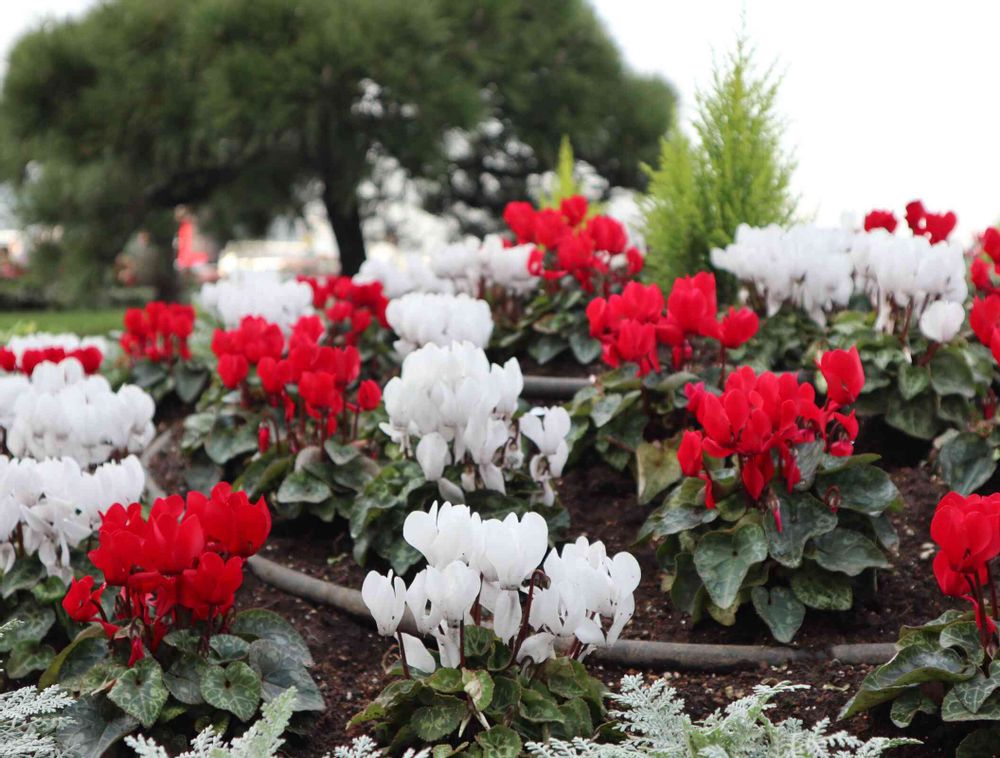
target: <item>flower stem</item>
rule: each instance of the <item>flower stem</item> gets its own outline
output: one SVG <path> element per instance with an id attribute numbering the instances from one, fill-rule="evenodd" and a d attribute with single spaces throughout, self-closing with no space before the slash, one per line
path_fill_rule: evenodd
<path id="1" fill-rule="evenodd" d="M 397 631 L 397 639 L 399 646 L 402 666 L 405 678 L 411 679 L 412 677 L 406 656 L 405 649 L 403 642 L 402 633 Z"/>

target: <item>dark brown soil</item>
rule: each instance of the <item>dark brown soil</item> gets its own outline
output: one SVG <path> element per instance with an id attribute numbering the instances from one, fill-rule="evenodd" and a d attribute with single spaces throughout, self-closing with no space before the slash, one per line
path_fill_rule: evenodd
<path id="1" fill-rule="evenodd" d="M 302 633 L 316 658 L 314 673 L 327 702 L 327 709 L 308 738 L 293 738 L 286 747 L 286 755 L 316 758 L 351 739 L 345 724 L 387 683 L 383 667 L 394 655 L 392 645 L 366 623 L 328 607 L 311 604 L 263 584 L 248 573 L 239 604 L 269 608 L 287 617 Z M 762 622 L 751 611 L 741 613 L 734 628 L 721 627 L 709 618 L 694 627 L 686 617 L 670 608 L 667 596 L 659 590 L 660 572 L 651 547 L 632 548 L 632 542 L 650 507 L 637 505 L 632 478 L 598 466 L 575 468 L 563 481 L 559 493 L 572 518 L 571 534 L 603 540 L 610 551 L 632 549 L 642 565 L 644 577 L 636 595 L 637 611 L 626 635 L 633 638 L 716 643 L 775 644 Z M 943 490 L 923 469 L 899 468 L 891 472 L 904 497 L 905 509 L 893 517 L 902 542 L 893 570 L 880 574 L 878 591 L 862 599 L 851 613 L 810 613 L 793 646 L 806 649 L 820 649 L 839 642 L 894 641 L 901 624 L 926 621 L 952 605 L 938 592 L 930 568 L 929 521 Z M 693 718 L 701 718 L 735 699 L 751 693 L 755 684 L 787 681 L 812 687 L 780 696 L 770 714 L 775 722 L 792 716 L 810 724 L 824 718 L 833 720 L 871 667 L 809 662 L 730 673 L 684 672 L 658 670 L 634 671 L 593 662 L 590 670 L 611 687 L 626 673 L 642 673 L 650 678 L 668 676 Z M 349 586 L 359 587 L 365 572 L 350 558 L 350 542 L 338 524 L 302 523 L 276 526 L 262 554 L 280 564 Z M 878 735 L 912 736 L 926 741 L 922 747 L 894 751 L 893 756 L 951 756 L 967 728 L 942 725 L 935 719 L 920 717 L 907 733 L 893 728 L 886 713 L 875 713 L 834 725 L 862 737 Z M 155 474 L 169 492 L 183 464 L 174 443 L 152 462 Z"/>
<path id="2" fill-rule="evenodd" d="M 565 476 L 559 494 L 570 512 L 572 534 L 603 540 L 611 553 L 629 549 L 639 559 L 644 575 L 636 594 L 636 614 L 627 630 L 631 638 L 687 642 L 745 644 L 775 644 L 762 620 L 747 606 L 741 611 L 734 627 L 724 627 L 707 618 L 694 627 L 686 615 L 672 609 L 666 596 L 660 589 L 661 572 L 652 546 L 633 547 L 633 541 L 651 507 L 637 505 L 633 481 L 626 473 L 620 475 L 605 467 L 579 467 Z M 907 504 L 900 513 L 891 515 L 901 538 L 893 569 L 879 574 L 878 592 L 869 592 L 850 612 L 809 613 L 792 646 L 811 649 L 847 642 L 881 642 L 895 640 L 901 618 L 911 623 L 934 617 L 947 608 L 958 606 L 939 592 L 931 570 L 931 548 L 929 544 L 929 523 L 935 507 L 945 490 L 920 469 L 897 469 L 891 473 Z"/>
<path id="3" fill-rule="evenodd" d="M 157 435 L 169 431 L 170 437 L 157 454 L 153 456 L 149 462 L 149 466 L 155 480 L 166 493 L 179 493 L 185 490 L 186 486 L 183 474 L 187 461 L 181 452 L 180 445 L 183 429 L 180 422 L 176 421 L 172 422 L 162 421 L 157 423 Z"/>

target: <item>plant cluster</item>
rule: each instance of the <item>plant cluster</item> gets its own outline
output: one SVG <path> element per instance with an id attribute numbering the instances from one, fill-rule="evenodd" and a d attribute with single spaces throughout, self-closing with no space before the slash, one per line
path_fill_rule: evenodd
<path id="1" fill-rule="evenodd" d="M 938 502 L 929 533 L 939 548 L 932 565 L 940 590 L 946 595 L 961 598 L 971 605 L 970 611 L 950 610 L 920 627 L 902 626 L 896 656 L 867 675 L 853 698 L 843 707 L 842 718 L 891 702 L 891 720 L 899 727 L 907 727 L 918 713 L 940 716 L 944 722 L 991 722 L 1000 720 L 1000 662 L 996 659 L 1000 644 L 997 625 L 1000 615 L 993 563 L 1000 553 L 1000 495 L 964 496 L 951 491 Z M 995 738 L 990 730 L 982 729 L 969 735 L 959 748 L 959 754 L 976 755 Z"/>
<path id="2" fill-rule="evenodd" d="M 306 283 L 293 280 L 282 280 L 277 274 L 269 272 L 242 272 L 223 281 L 203 285 L 198 297 L 198 302 L 205 311 L 216 318 L 226 329 L 237 327 L 246 316 L 257 316 L 277 325 L 286 332 L 300 317 L 309 313 L 313 302 L 312 288 Z"/>
<path id="3" fill-rule="evenodd" d="M 89 471 L 71 458 L 15 459 L 0 456 L 0 567 L 8 575 L 15 566 L 35 555 L 46 574 L 68 582 L 73 573 L 71 552 L 98 528 L 102 514 L 112 503 L 136 501 L 142 495 L 146 477 L 137 457 L 129 456 L 120 461 L 106 462 Z M 26 566 L 18 566 L 30 589 L 34 572 Z"/>
<path id="4" fill-rule="evenodd" d="M 996 283 L 995 276 L 1000 275 L 1000 230 L 996 227 L 989 227 L 980 235 L 978 247 L 975 251 L 970 267 L 970 278 L 976 290 L 984 295 L 995 294 L 1000 288 Z"/>
<path id="5" fill-rule="evenodd" d="M 353 346 L 338 348 L 320 345 L 325 326 L 318 316 L 303 316 L 293 324 L 288 342 L 278 326 L 258 317 L 245 317 L 236 330 L 216 330 L 212 340 L 212 350 L 218 357 L 218 374 L 225 387 L 239 390 L 242 408 L 252 408 L 262 398 L 264 406 L 275 409 L 275 413 L 264 419 L 259 428 L 259 447 L 263 453 L 269 447 L 272 430 L 279 445 L 284 431 L 291 451 L 296 452 L 313 440 L 319 445 L 342 428 L 345 436 L 352 427 L 349 414 L 354 413 L 353 429 L 356 436 L 359 413 L 373 409 L 379 405 L 381 394 L 377 384 L 370 380 L 359 383 L 354 403 L 347 399 L 347 389 L 359 379 L 361 366 L 360 352 Z M 255 382 L 249 382 L 251 367 L 255 372 Z M 307 424 L 314 426 L 314 433 L 310 434 Z"/>
<path id="6" fill-rule="evenodd" d="M 82 466 L 97 465 L 118 456 L 141 452 L 153 438 L 155 431 L 152 421 L 155 410 L 154 399 L 135 385 L 124 385 L 114 392 L 104 376 L 85 374 L 82 364 L 73 357 L 58 363 L 45 362 L 39 365 L 29 378 L 18 375 L 0 377 L 0 427 L 5 431 L 4 442 L 7 450 L 16 457 L 47 458 L 71 457 Z"/>
<path id="7" fill-rule="evenodd" d="M 395 752 L 411 745 L 438 744 L 462 745 L 477 755 L 520 752 L 524 740 L 591 736 L 603 715 L 603 687 L 588 675 L 579 661 L 595 646 L 613 645 L 634 611 L 633 593 L 641 577 L 636 558 L 625 552 L 609 557 L 602 543 L 581 539 L 550 551 L 546 521 L 537 514 L 483 520 L 466 507 L 437 503 L 427 512 L 410 513 L 404 525 L 404 536 L 428 563 L 407 585 L 400 577 L 369 572 L 361 592 L 382 635 L 398 638 L 402 679 L 392 683 L 352 724 L 374 723 L 377 738 Z M 418 634 L 431 636 L 437 644 L 434 656 L 419 638 L 398 630 L 406 608 L 411 611 Z"/>
<path id="8" fill-rule="evenodd" d="M 694 354 L 692 338 L 705 338 L 719 342 L 719 364 L 724 369 L 727 349 L 739 348 L 756 334 L 759 324 L 758 316 L 748 308 L 731 308 L 719 318 L 714 274 L 703 272 L 691 277 L 682 277 L 675 280 L 666 301 L 658 285 L 629 282 L 620 295 L 593 298 L 586 310 L 591 336 L 599 340 L 602 346 L 602 357 L 608 365 L 616 368 L 625 363 L 636 363 L 638 377 L 660 370 L 659 352 L 661 344 L 670 346 L 674 371 L 681 370 Z"/>
<path id="9" fill-rule="evenodd" d="M 213 727 L 207 727 L 194 738 L 189 749 L 173 758 L 273 758 L 284 744 L 283 734 L 291 721 L 297 693 L 294 687 L 290 687 L 279 695 L 262 706 L 260 718 L 241 735 L 228 743 Z M 134 750 L 137 758 L 171 758 L 165 748 L 148 738 L 127 736 L 124 742 Z"/>
<path id="10" fill-rule="evenodd" d="M 467 342 L 482 350 L 488 347 L 493 330 L 493 319 L 489 303 L 483 300 L 474 299 L 463 293 L 455 295 L 445 294 L 412 292 L 390 302 L 386 312 L 386 319 L 398 338 L 393 344 L 398 355 L 405 356 L 424 345 L 431 344 L 446 347 L 453 342 Z"/>
<path id="11" fill-rule="evenodd" d="M 124 330 L 118 342 L 129 361 L 129 378 L 159 400 L 173 391 L 183 403 L 194 403 L 205 389 L 210 379 L 210 372 L 201 356 L 193 355 L 190 344 L 196 325 L 195 310 L 191 305 L 154 301 L 141 308 L 127 308 L 123 322 Z"/>
<path id="12" fill-rule="evenodd" d="M 798 689 L 808 689 L 807 685 L 793 685 L 783 682 L 772 686 L 756 685 L 751 695 L 728 704 L 724 711 L 716 711 L 700 722 L 695 722 L 684 712 L 684 703 L 666 679 L 660 679 L 645 687 L 641 676 L 627 675 L 621 679 L 620 692 L 609 695 L 619 707 L 609 714 L 624 734 L 624 740 L 617 744 L 604 744 L 589 740 L 551 740 L 545 743 L 528 743 L 527 748 L 535 758 L 638 758 L 642 756 L 659 756 L 663 758 L 685 758 L 689 756 L 800 756 L 804 758 L 877 758 L 887 750 L 909 744 L 921 744 L 915 740 L 879 737 L 864 742 L 844 731 L 828 733 L 829 721 L 824 719 L 807 729 L 799 719 L 790 718 L 776 725 L 768 717 L 774 696 Z"/>
<path id="13" fill-rule="evenodd" d="M 142 308 L 128 308 L 124 316 L 124 329 L 119 344 L 132 361 L 147 360 L 156 363 L 172 363 L 178 360 L 190 360 L 191 353 L 188 341 L 194 329 L 195 313 L 193 306 L 157 301 L 151 301 Z"/>
<path id="14" fill-rule="evenodd" d="M 243 581 L 244 560 L 258 551 L 270 532 L 271 517 L 264 499 L 252 503 L 246 494 L 220 482 L 208 496 L 195 492 L 155 500 L 146 517 L 140 504 L 115 505 L 103 514 L 98 547 L 87 554 L 104 581 L 89 574 L 71 583 L 61 605 L 72 620 L 88 625 L 50 665 L 41 682 L 58 683 L 81 698 L 67 713 L 75 723 L 70 737 L 75 744 L 103 750 L 140 725 L 147 729 L 174 722 L 184 715 L 196 724 L 210 722 L 223 733 L 232 715 L 246 723 L 256 714 L 262 698 L 270 700 L 293 685 L 297 690 L 295 710 L 322 710 L 322 700 L 306 669 L 312 660 L 300 636 L 276 614 L 259 610 L 233 612 L 235 594 Z"/>
<path id="15" fill-rule="evenodd" d="M 876 314 L 876 329 L 893 334 L 905 342 L 911 326 L 919 324 L 926 311 L 934 306 L 936 315 L 928 319 L 928 326 L 949 314 L 949 325 L 968 295 L 962 246 L 931 235 L 899 236 L 881 226 L 867 231 L 823 228 L 807 225 L 784 228 L 773 226 L 757 229 L 741 224 L 731 245 L 712 251 L 713 266 L 729 272 L 749 288 L 751 300 L 772 315 L 787 304 L 800 309 L 817 322 L 824 325 L 830 314 L 848 307 L 855 295 L 866 297 Z M 959 323 L 938 341 L 947 342 L 958 332 Z"/>
<path id="16" fill-rule="evenodd" d="M 569 276 L 586 292 L 600 292 L 607 296 L 615 285 L 619 287 L 639 274 L 643 267 L 643 256 L 636 247 L 630 245 L 624 226 L 614 219 L 603 215 L 592 215 L 585 197 L 576 195 L 562 200 L 558 208 L 535 209 L 529 202 L 511 202 L 504 210 L 503 217 L 519 245 L 530 244 L 535 246 L 528 260 L 528 271 L 548 282 L 558 282 Z"/>
<path id="17" fill-rule="evenodd" d="M 107 350 L 107 345 L 102 338 L 91 337 L 82 339 L 73 334 L 57 334 L 35 333 L 30 335 L 12 337 L 5 346 L 0 346 L 0 371 L 11 373 L 20 373 L 31 376 L 38 365 L 44 363 L 59 363 L 68 358 L 76 358 L 87 374 L 93 374 L 99 371 Z"/>
<path id="18" fill-rule="evenodd" d="M 779 641 L 790 641 L 803 621 L 807 607 L 822 610 L 848 610 L 853 602 L 853 579 L 866 570 L 890 567 L 884 549 L 895 549 L 898 539 L 884 512 L 900 505 L 900 496 L 888 475 L 871 465 L 872 456 L 851 456 L 857 425 L 853 412 L 845 413 L 865 382 L 856 351 L 826 352 L 819 367 L 827 384 L 826 403 L 818 405 L 813 386 L 798 381 L 794 375 L 757 374 L 748 366 L 731 373 L 719 397 L 697 384 L 685 387 L 689 411 L 697 418 L 700 429 L 685 431 L 676 447 L 677 472 L 658 481 L 660 488 L 670 486 L 663 504 L 652 512 L 639 537 L 659 542 L 657 554 L 668 574 L 672 602 L 698 620 L 705 609 L 720 623 L 734 625 L 740 606 L 749 601 Z"/>
<path id="19" fill-rule="evenodd" d="M 308 284 L 312 291 L 312 304 L 315 309 L 324 313 L 330 325 L 331 334 L 325 336 L 331 341 L 355 346 L 371 325 L 375 324 L 383 328 L 387 327 L 386 310 L 388 303 L 380 282 L 361 283 L 348 276 L 333 277 L 298 277 L 298 281 Z"/>
<path id="20" fill-rule="evenodd" d="M 69 581 L 86 560 L 81 549 L 99 524 L 101 513 L 114 502 L 135 500 L 142 494 L 145 476 L 138 459 L 132 455 L 122 461 L 103 463 L 91 473 L 69 458 L 41 460 L 11 459 L 0 456 L 0 567 L 3 573 L 0 583 L 0 607 L 5 617 L 18 620 L 17 627 L 0 638 L 0 653 L 4 653 L 7 676 L 16 680 L 46 668 L 56 655 L 54 647 L 63 633 L 73 634 L 62 614 L 55 611 Z M 53 628 L 58 619 L 63 628 Z"/>
<path id="21" fill-rule="evenodd" d="M 370 258 L 364 262 L 355 280 L 368 280 L 380 282 L 386 295 L 392 300 L 411 293 L 466 294 L 473 296 L 487 295 L 496 300 L 520 299 L 530 295 L 538 287 L 540 280 L 528 270 L 528 265 L 534 246 L 529 244 L 511 245 L 499 235 L 491 234 L 480 240 L 472 238 L 436 249 L 429 257 L 429 261 L 415 254 L 394 257 L 390 259 Z"/>
<path id="22" fill-rule="evenodd" d="M 550 506 L 556 498 L 549 481 L 561 475 L 568 453 L 569 416 L 563 408 L 538 409 L 515 419 L 524 379 L 516 358 L 502 366 L 490 363 L 483 350 L 467 342 L 454 342 L 444 348 L 431 343 L 404 358 L 401 374 L 385 384 L 384 399 L 388 420 L 379 426 L 405 454 L 415 456 L 427 481 L 437 483 L 442 497 L 464 503 L 466 494 L 483 488 L 506 494 L 506 479 L 523 468 L 525 459 L 521 443 L 522 435 L 533 441 L 538 451 L 529 464 L 530 477 L 543 487 L 542 502 Z"/>

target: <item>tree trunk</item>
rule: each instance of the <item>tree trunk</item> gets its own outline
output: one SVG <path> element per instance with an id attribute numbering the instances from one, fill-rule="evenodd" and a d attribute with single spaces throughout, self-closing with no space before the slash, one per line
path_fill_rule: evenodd
<path id="1" fill-rule="evenodd" d="M 174 237 L 176 229 L 176 221 L 172 212 L 164 211 L 147 218 L 147 227 L 152 256 L 151 276 L 157 299 L 170 302 L 178 300 L 180 293 L 180 280 L 175 265 L 176 252 L 174 248 Z"/>
<path id="2" fill-rule="evenodd" d="M 353 198 L 348 206 L 336 201 L 329 193 L 325 192 L 323 198 L 327 213 L 338 245 L 341 267 L 341 274 L 350 276 L 356 274 L 366 257 L 364 239 L 362 234 L 360 214 L 357 201 Z"/>

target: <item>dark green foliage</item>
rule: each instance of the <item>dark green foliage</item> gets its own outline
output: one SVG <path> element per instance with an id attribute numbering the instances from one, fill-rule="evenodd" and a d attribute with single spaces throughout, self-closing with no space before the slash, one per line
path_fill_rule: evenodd
<path id="1" fill-rule="evenodd" d="M 98 625 L 87 626 L 51 663 L 39 682 L 42 687 L 57 684 L 80 698 L 66 713 L 67 720 L 60 735 L 65 744 L 95 758 L 127 734 L 139 730 L 168 739 L 180 733 L 199 731 L 209 724 L 224 732 L 232 725 L 237 732 L 258 713 L 261 704 L 272 700 L 292 686 L 296 691 L 293 709 L 297 712 L 321 711 L 325 707 L 322 695 L 308 670 L 313 661 L 300 634 L 277 614 L 260 608 L 234 614 L 227 633 L 214 635 L 208 641 L 192 629 L 175 630 L 166 635 L 154 655 L 149 652 L 132 666 L 127 665 L 129 644 L 123 640 L 111 646 Z"/>
<path id="2" fill-rule="evenodd" d="M 795 453 L 803 478 L 790 493 L 779 479 L 766 500 L 781 512 L 781 529 L 772 513 L 753 507 L 741 486 L 737 469 L 713 470 L 717 503 L 716 509 L 706 509 L 702 480 L 685 477 L 669 490 L 662 504 L 651 513 L 640 534 L 641 540 L 652 539 L 658 544 L 657 555 L 668 575 L 672 603 L 698 620 L 706 612 L 722 625 L 734 625 L 740 606 L 749 601 L 779 642 L 790 642 L 801 624 L 807 609 L 844 611 L 852 607 L 855 578 L 868 570 L 890 567 L 886 552 L 896 548 L 896 534 L 884 511 L 902 506 L 901 497 L 888 474 L 872 465 L 873 456 L 833 457 L 822 452 L 822 442 L 799 445 Z"/>
<path id="3" fill-rule="evenodd" d="M 511 650 L 484 627 L 465 626 L 466 665 L 462 668 L 438 668 L 432 675 L 392 681 L 368 707 L 351 720 L 351 726 L 364 725 L 392 755 L 400 754 L 408 747 L 436 746 L 435 755 L 447 745 L 469 758 L 495 756 L 514 758 L 522 753 L 525 742 L 592 737 L 605 718 L 603 683 L 588 674 L 581 662 L 567 658 L 550 659 L 536 669 L 531 663 L 511 664 Z"/>
<path id="4" fill-rule="evenodd" d="M 369 174 L 373 155 L 390 155 L 413 176 L 441 179 L 451 170 L 441 151 L 447 129 L 470 128 L 488 116 L 499 119 L 506 133 L 534 147 L 531 171 L 554 166 L 560 136 L 570 135 L 580 154 L 617 182 L 636 183 L 640 160 L 648 160 L 671 115 L 672 93 L 662 81 L 642 79 L 626 70 L 616 49 L 584 1 L 455 3 L 448 0 L 179 0 L 169 3 L 111 0 L 76 19 L 45 24 L 21 38 L 12 51 L 0 105 L 0 124 L 5 136 L 0 170 L 14 182 L 23 220 L 64 230 L 45 265 L 50 282 L 60 274 L 87 292 L 105 270 L 136 230 L 146 229 L 161 266 L 159 284 L 168 296 L 174 284 L 170 265 L 175 209 L 180 204 L 202 210 L 207 225 L 220 235 L 258 233 L 278 214 L 298 212 L 308 195 L 322 199 L 339 242 L 346 272 L 355 272 L 363 257 L 357 187 Z"/>

